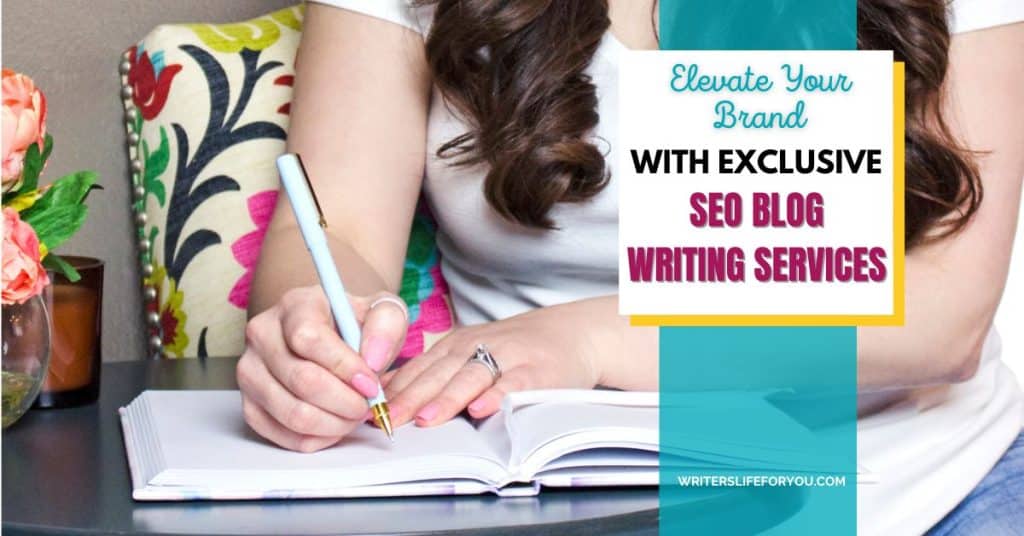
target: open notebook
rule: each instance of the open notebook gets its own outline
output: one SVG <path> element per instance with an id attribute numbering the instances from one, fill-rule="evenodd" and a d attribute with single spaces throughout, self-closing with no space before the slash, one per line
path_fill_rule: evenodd
<path id="1" fill-rule="evenodd" d="M 577 390 L 519 392 L 508 396 L 500 413 L 479 423 L 460 418 L 429 429 L 409 425 L 398 428 L 392 444 L 379 429 L 364 425 L 336 446 L 311 454 L 296 453 L 273 446 L 250 432 L 242 419 L 239 391 L 146 391 L 120 411 L 135 500 L 202 500 L 353 497 L 495 493 L 503 496 L 534 495 L 543 487 L 627 486 L 658 484 L 658 393 Z M 704 437 L 676 450 L 663 445 L 662 463 L 694 468 L 741 466 L 780 470 L 809 470 L 792 466 L 794 451 L 750 447 L 748 459 L 727 459 L 715 454 L 717 444 L 736 441 L 735 437 Z M 794 426 L 794 435 L 807 432 L 780 412 L 779 426 Z"/>

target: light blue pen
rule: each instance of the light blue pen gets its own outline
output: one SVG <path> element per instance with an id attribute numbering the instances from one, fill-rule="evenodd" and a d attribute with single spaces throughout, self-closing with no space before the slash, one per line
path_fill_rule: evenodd
<path id="1" fill-rule="evenodd" d="M 287 153 L 277 158 L 276 163 L 284 189 L 288 197 L 305 243 L 312 257 L 322 287 L 328 300 L 333 317 L 343 339 L 358 354 L 361 343 L 361 330 L 330 251 L 324 230 L 327 224 L 314 191 L 298 154 Z M 393 442 L 393 431 L 383 388 L 378 384 L 378 394 L 367 401 L 377 425 L 385 431 Z"/>

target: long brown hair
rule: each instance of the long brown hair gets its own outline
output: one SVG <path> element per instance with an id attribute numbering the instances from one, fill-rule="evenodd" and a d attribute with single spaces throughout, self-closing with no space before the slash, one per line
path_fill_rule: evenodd
<path id="1" fill-rule="evenodd" d="M 906 84 L 905 127 L 906 152 L 905 165 L 906 198 L 905 209 L 907 247 L 945 237 L 962 229 L 977 210 L 982 200 L 982 186 L 973 156 L 952 134 L 942 113 L 943 87 L 947 72 L 950 35 L 947 23 L 946 3 L 942 0 L 859 0 L 858 5 L 858 47 L 862 49 L 893 50 L 896 61 L 905 61 Z"/>
<path id="2" fill-rule="evenodd" d="M 609 180 L 605 157 L 590 138 L 598 122 L 596 88 L 585 71 L 610 24 L 607 0 L 419 0 L 419 4 L 435 4 L 434 22 L 427 40 L 427 56 L 433 78 L 445 101 L 469 126 L 469 131 L 444 143 L 436 153 L 458 165 L 485 165 L 487 169 L 483 189 L 489 204 L 506 219 L 529 227 L 551 229 L 557 225 L 548 214 L 556 203 L 585 201 L 600 192 Z M 944 0 L 859 0 L 858 5 L 858 46 L 862 49 L 894 50 L 896 60 L 906 62 L 906 237 L 908 247 L 955 232 L 964 226 L 980 204 L 982 193 L 977 171 L 969 153 L 956 142 L 941 114 L 942 88 L 948 65 L 949 34 Z"/>

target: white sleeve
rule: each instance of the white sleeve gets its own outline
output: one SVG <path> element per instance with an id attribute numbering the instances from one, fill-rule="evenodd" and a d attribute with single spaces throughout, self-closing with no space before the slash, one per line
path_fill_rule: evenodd
<path id="1" fill-rule="evenodd" d="M 410 0 L 309 0 L 317 3 L 345 9 L 395 23 L 421 34 L 425 34 L 425 27 L 419 17 L 418 8 L 411 5 Z"/>
<path id="2" fill-rule="evenodd" d="M 1024 0 L 953 0 L 950 9 L 950 32 L 954 34 L 967 32 L 1024 21 Z"/>

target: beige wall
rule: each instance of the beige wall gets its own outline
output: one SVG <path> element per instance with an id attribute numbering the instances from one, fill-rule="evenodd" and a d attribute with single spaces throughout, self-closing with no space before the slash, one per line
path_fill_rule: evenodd
<path id="1" fill-rule="evenodd" d="M 48 97 L 48 128 L 56 140 L 45 177 L 53 178 L 78 169 L 98 170 L 104 190 L 90 196 L 90 216 L 81 232 L 61 249 L 62 252 L 99 257 L 106 261 L 103 339 L 103 354 L 106 361 L 138 359 L 144 355 L 140 284 L 129 209 L 130 193 L 119 82 L 118 66 L 121 53 L 158 24 L 174 22 L 222 22 L 245 19 L 299 2 L 295 0 L 2 0 L 2 65 L 32 75 Z"/>

